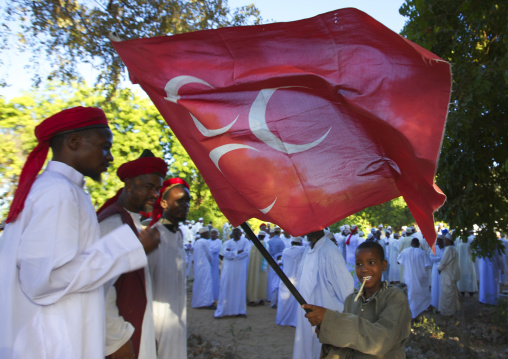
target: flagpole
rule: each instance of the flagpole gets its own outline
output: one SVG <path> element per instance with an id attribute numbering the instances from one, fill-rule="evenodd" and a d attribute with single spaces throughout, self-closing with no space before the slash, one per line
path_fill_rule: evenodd
<path id="1" fill-rule="evenodd" d="M 266 249 L 253 232 L 247 222 L 244 222 L 241 226 L 247 236 L 253 243 L 267 261 L 272 268 L 276 273 L 292 294 L 299 303 L 300 305 L 307 304 L 307 303 L 298 291 L 293 284 L 285 274 Z M 306 312 L 310 312 L 310 309 L 305 309 Z"/>

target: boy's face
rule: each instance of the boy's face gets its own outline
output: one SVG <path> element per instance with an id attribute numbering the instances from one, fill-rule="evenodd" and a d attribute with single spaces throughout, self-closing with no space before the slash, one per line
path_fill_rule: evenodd
<path id="1" fill-rule="evenodd" d="M 363 249 L 357 250 L 356 255 L 356 274 L 359 281 L 363 284 L 364 277 L 372 277 L 368 280 L 367 280 L 364 287 L 366 291 L 377 291 L 381 285 L 382 281 L 382 272 L 386 270 L 387 264 L 386 260 L 384 260 L 376 250 L 372 248 L 367 248 Z"/>

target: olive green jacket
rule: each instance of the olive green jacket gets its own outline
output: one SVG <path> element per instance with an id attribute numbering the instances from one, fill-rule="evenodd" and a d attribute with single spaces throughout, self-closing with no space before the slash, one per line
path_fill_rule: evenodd
<path id="1" fill-rule="evenodd" d="M 411 314 L 406 295 L 400 290 L 389 286 L 384 281 L 379 291 L 367 302 L 361 296 L 358 301 L 354 302 L 354 293 L 347 297 L 343 313 L 327 309 L 320 327 L 319 339 L 322 344 L 321 358 L 333 359 L 384 358 L 395 359 L 406 358 L 404 346 L 409 336 L 411 327 Z"/>

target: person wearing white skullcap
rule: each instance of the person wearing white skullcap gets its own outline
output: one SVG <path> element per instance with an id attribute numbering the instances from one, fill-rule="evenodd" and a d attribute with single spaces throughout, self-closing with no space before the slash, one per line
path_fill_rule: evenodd
<path id="1" fill-rule="evenodd" d="M 291 326 L 296 327 L 298 309 L 299 305 L 298 303 L 284 283 L 281 281 L 279 286 L 277 311 L 276 318 L 276 324 L 283 326 Z M 282 267 L 284 272 L 290 281 L 296 286 L 298 270 L 305 248 L 302 244 L 302 237 L 292 237 L 291 247 L 285 249 L 282 253 Z"/>
<path id="2" fill-rule="evenodd" d="M 192 299 L 191 306 L 194 308 L 202 308 L 215 309 L 213 296 L 212 269 L 211 270 L 212 263 L 212 259 L 209 244 L 210 233 L 208 227 L 205 226 L 199 229 L 199 234 L 200 238 L 195 241 L 194 246 L 194 279 L 192 293 Z"/>

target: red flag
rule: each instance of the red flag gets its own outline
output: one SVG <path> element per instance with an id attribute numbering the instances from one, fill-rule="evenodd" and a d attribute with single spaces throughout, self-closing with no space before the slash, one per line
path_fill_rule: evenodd
<path id="1" fill-rule="evenodd" d="M 424 235 L 431 243 L 435 239 L 433 213 L 446 199 L 433 182 L 446 118 L 451 86 L 450 65 L 435 55 L 398 35 L 359 10 L 348 8 L 293 22 L 210 30 L 165 37 L 116 42 L 114 46 L 129 70 L 132 82 L 141 84 L 199 169 L 224 215 L 236 226 L 253 217 L 275 223 L 296 236 L 323 228 L 367 207 L 382 203 L 403 195 Z"/>

